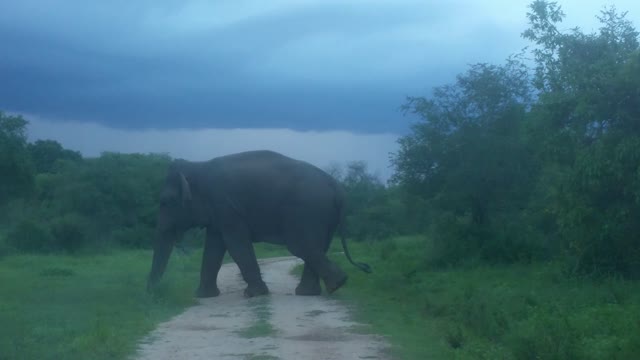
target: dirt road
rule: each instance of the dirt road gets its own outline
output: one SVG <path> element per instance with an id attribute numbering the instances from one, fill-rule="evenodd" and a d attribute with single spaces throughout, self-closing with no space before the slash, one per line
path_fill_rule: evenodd
<path id="1" fill-rule="evenodd" d="M 337 301 L 325 296 L 303 297 L 293 295 L 297 280 L 289 271 L 301 260 L 293 257 L 279 257 L 259 261 L 263 276 L 272 294 L 246 300 L 242 294 L 246 284 L 242 281 L 237 266 L 233 263 L 224 265 L 220 271 L 218 284 L 222 294 L 218 297 L 200 300 L 198 304 L 167 322 L 162 324 L 141 343 L 136 360 L 201 359 L 251 359 L 314 360 L 387 359 L 386 352 L 387 343 L 380 337 L 357 333 L 345 307 Z"/>

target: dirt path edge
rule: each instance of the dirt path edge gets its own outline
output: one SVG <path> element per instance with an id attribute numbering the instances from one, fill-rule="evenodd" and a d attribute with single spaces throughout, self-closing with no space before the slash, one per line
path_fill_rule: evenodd
<path id="1" fill-rule="evenodd" d="M 221 268 L 218 282 L 221 292 L 219 297 L 198 300 L 198 304 L 160 325 L 141 341 L 134 359 L 138 360 L 201 359 L 255 359 L 308 360 L 389 359 L 388 352 L 389 344 L 382 336 L 358 333 L 356 328 L 363 325 L 352 320 L 345 305 L 327 295 L 309 297 L 295 296 L 294 290 L 298 280 L 290 271 L 302 261 L 295 257 L 276 257 L 259 260 L 264 279 L 271 291 L 270 295 L 249 299 L 243 298 L 243 291 L 246 285 L 242 279 L 235 263 L 226 264 Z"/>

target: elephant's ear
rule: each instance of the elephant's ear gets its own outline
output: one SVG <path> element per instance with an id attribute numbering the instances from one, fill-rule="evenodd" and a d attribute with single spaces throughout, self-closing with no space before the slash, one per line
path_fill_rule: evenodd
<path id="1" fill-rule="evenodd" d="M 181 184 L 183 201 L 190 201 L 191 199 L 191 193 L 190 186 L 184 174 L 180 173 Z"/>

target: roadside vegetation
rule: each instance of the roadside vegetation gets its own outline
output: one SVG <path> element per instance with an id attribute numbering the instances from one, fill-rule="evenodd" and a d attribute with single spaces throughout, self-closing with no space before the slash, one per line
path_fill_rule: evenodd
<path id="1" fill-rule="evenodd" d="M 637 29 L 616 8 L 604 8 L 598 16 L 602 27 L 593 33 L 567 28 L 561 8 L 556 3 L 535 0 L 526 15 L 530 26 L 520 35 L 531 42 L 529 48 L 499 64 L 474 63 L 450 83 L 436 88 L 428 95 L 408 97 L 403 109 L 415 119 L 408 135 L 399 138 L 399 151 L 391 155 L 395 175 L 385 184 L 361 162 L 333 165 L 326 169 L 344 185 L 348 198 L 348 236 L 354 258 L 371 264 L 374 272 L 367 275 L 347 264 L 342 254 L 331 254 L 351 273 L 348 285 L 334 295 L 353 305 L 356 316 L 373 324 L 369 330 L 389 335 L 399 359 L 633 359 L 640 353 L 640 153 L 640 49 Z M 159 188 L 171 157 L 161 154 L 106 153 L 94 158 L 84 157 L 52 140 L 27 141 L 27 119 L 0 113 L 0 332 L 0 359 L 95 358 L 123 358 L 152 326 L 192 303 L 198 276 L 202 232 L 191 231 L 170 262 L 165 289 L 157 298 L 144 293 Z M 260 257 L 288 255 L 280 246 L 259 245 Z M 342 252 L 340 242 L 335 242 L 331 252 Z"/>
<path id="2" fill-rule="evenodd" d="M 148 295 L 144 290 L 150 255 L 149 251 L 127 250 L 100 255 L 10 255 L 0 261 L 0 352 L 0 359 L 125 359 L 136 347 L 136 343 L 159 323 L 177 314 L 185 307 L 195 303 L 193 295 L 199 272 L 199 258 L 176 256 L 167 274 L 169 279 L 155 296 Z"/>
<path id="3" fill-rule="evenodd" d="M 532 43 L 530 51 L 508 59 L 502 65 L 476 64 L 450 84 L 435 89 L 429 97 L 409 97 L 404 109 L 420 118 L 410 134 L 400 139 L 401 150 L 393 157 L 396 170 L 393 183 L 404 194 L 406 206 L 414 206 L 422 222 L 409 236 L 357 244 L 353 252 L 373 266 L 374 273 L 368 276 L 350 268 L 351 280 L 340 296 L 350 301 L 359 317 L 374 324 L 374 330 L 391 336 L 400 359 L 635 359 L 640 353 L 640 217 L 640 80 L 640 53 L 637 30 L 614 8 L 604 8 L 599 16 L 602 28 L 590 35 L 576 29 L 562 33 L 563 10 L 554 3 L 534 0 L 527 15 L 530 27 L 522 35 Z M 532 68 L 524 66 L 527 55 L 535 62 Z"/>
<path id="4" fill-rule="evenodd" d="M 434 269 L 422 263 L 416 253 L 423 253 L 430 241 L 419 237 L 401 237 L 372 244 L 353 246 L 353 251 L 359 259 L 374 266 L 373 274 L 364 274 L 337 255 L 331 256 L 348 270 L 350 278 L 346 286 L 334 295 L 348 304 L 357 321 L 372 325 L 359 329 L 367 333 L 378 333 L 389 337 L 392 347 L 391 354 L 398 359 L 597 359 L 636 359 L 640 351 L 640 287 L 637 281 L 613 277 L 595 279 L 568 275 L 562 263 L 555 262 L 519 263 L 507 265 L 478 264 Z"/>
<path id="5" fill-rule="evenodd" d="M 186 307 L 197 303 L 193 295 L 198 284 L 202 251 L 195 248 L 186 252 L 177 251 L 168 265 L 166 276 L 158 291 L 152 295 L 145 292 L 146 279 L 152 254 L 150 250 L 119 249 L 99 254 L 72 255 L 68 254 L 11 254 L 0 261 L 0 359 L 125 359 L 136 349 L 136 345 L 159 323 L 179 313 Z M 286 254 L 281 248 L 275 249 L 269 245 L 259 244 L 255 247 L 259 257 L 264 258 Z M 255 326 L 246 330 L 246 336 L 259 336 L 270 329 L 261 317 Z M 262 308 L 257 309 L 262 316 Z"/>

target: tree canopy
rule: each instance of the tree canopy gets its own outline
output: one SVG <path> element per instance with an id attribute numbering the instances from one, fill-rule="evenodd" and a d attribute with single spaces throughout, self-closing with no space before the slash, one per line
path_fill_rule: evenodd
<path id="1" fill-rule="evenodd" d="M 360 161 L 330 165 L 326 170 L 342 183 L 347 193 L 348 235 L 358 241 L 377 241 L 401 234 L 421 234 L 428 240 L 424 264 L 436 267 L 470 261 L 507 262 L 561 259 L 576 273 L 640 275 L 640 206 L 640 49 L 637 29 L 614 7 L 604 8 L 597 17 L 601 25 L 597 31 L 588 34 L 577 28 L 561 31 L 564 12 L 555 2 L 536 0 L 529 5 L 527 29 L 520 35 L 532 44 L 499 64 L 473 63 L 450 83 L 435 87 L 429 95 L 408 97 L 401 108 L 416 119 L 407 135 L 398 138 L 399 150 L 390 157 L 395 170 L 391 181 L 386 185 Z M 23 250 L 80 248 L 82 244 L 145 247 L 150 240 L 159 188 L 169 157 L 164 155 L 105 153 L 96 158 L 86 158 L 52 140 L 27 141 L 27 119 L 0 113 L 0 203 L 3 213 L 0 230 L 9 234 L 10 247 Z"/>

